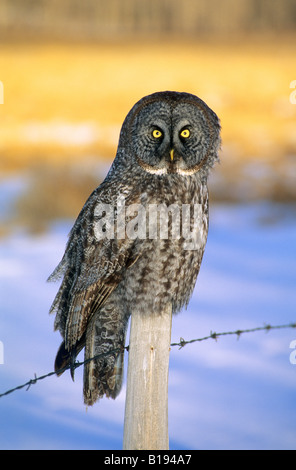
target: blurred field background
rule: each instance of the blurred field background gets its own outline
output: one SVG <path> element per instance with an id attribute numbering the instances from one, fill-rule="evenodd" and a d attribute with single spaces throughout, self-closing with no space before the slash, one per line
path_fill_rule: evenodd
<path id="1" fill-rule="evenodd" d="M 204 100 L 220 116 L 223 141 L 220 158 L 210 177 L 210 226 L 208 242 L 196 288 L 187 310 L 173 319 L 172 341 L 206 336 L 212 331 L 220 332 L 267 325 L 295 322 L 296 226 L 296 93 L 295 82 L 296 0 L 0 0 L 0 104 L 0 167 L 0 340 L 4 350 L 4 363 L 0 365 L 0 393 L 52 370 L 61 335 L 53 332 L 53 318 L 48 312 L 58 287 L 45 281 L 62 256 L 70 228 L 88 196 L 105 176 L 115 155 L 121 125 L 130 108 L 144 95 L 167 89 L 194 93 Z M 289 362 L 290 343 L 295 340 L 295 329 L 267 333 L 243 335 L 239 342 L 233 337 L 193 344 L 172 353 L 170 365 L 169 420 L 170 447 L 176 449 L 296 449 L 295 366 Z M 81 399 L 82 373 L 80 368 L 73 383 L 69 375 L 50 378 L 0 399 L 0 449 L 121 449 L 125 388 L 115 402 L 104 399 L 86 412 Z"/>
<path id="2" fill-rule="evenodd" d="M 158 1 L 112 0 L 108 2 L 89 0 L 82 2 L 70 1 L 0 0 L 0 77 L 4 91 L 4 104 L 0 106 L 0 128 L 1 180 L 16 175 L 26 178 L 27 185 L 16 205 L 15 217 L 33 230 L 42 230 L 53 217 L 76 216 L 85 198 L 104 176 L 115 154 L 121 123 L 132 105 L 145 94 L 166 89 L 191 92 L 203 98 L 221 118 L 223 145 L 220 164 L 215 170 L 210 181 L 212 201 L 247 201 L 261 199 L 281 201 L 296 201 L 296 153 L 296 105 L 292 103 L 290 83 L 296 78 L 295 55 L 295 40 L 296 10 L 294 1 L 225 1 L 186 0 L 182 2 L 163 0 Z"/>

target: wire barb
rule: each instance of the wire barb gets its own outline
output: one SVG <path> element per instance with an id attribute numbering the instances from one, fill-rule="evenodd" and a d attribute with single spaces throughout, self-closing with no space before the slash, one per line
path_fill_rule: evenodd
<path id="1" fill-rule="evenodd" d="M 179 350 L 189 344 L 196 342 L 201 342 L 210 339 L 214 339 L 217 343 L 217 339 L 221 336 L 236 335 L 238 340 L 242 334 L 247 333 L 251 333 L 259 331 L 264 331 L 268 332 L 271 330 L 283 329 L 292 328 L 296 328 L 296 322 L 294 323 L 279 325 L 272 325 L 268 324 L 262 327 L 257 327 L 249 329 L 241 330 L 240 329 L 233 331 L 217 333 L 211 331 L 209 335 L 201 338 L 193 339 L 186 341 L 181 336 L 179 343 L 171 343 L 171 347 L 175 346 L 179 346 Z M 0 395 L 0 399 L 1 398 L 10 394 L 16 391 L 26 387 L 26 391 L 28 391 L 32 385 L 36 384 L 39 381 L 46 378 L 54 375 L 58 375 L 66 370 L 70 369 L 73 374 L 75 369 L 91 361 L 107 356 L 111 354 L 118 354 L 118 353 L 129 349 L 129 345 L 124 347 L 120 348 L 97 355 L 82 362 L 75 362 L 57 371 L 53 371 L 46 374 L 38 377 L 34 373 L 34 379 L 31 379 L 27 382 L 14 388 L 8 390 Z"/>
<path id="2" fill-rule="evenodd" d="M 35 372 L 34 375 L 35 378 L 30 380 L 26 389 L 27 392 L 30 388 L 32 386 L 30 385 L 36 384 L 37 380 L 37 376 Z"/>

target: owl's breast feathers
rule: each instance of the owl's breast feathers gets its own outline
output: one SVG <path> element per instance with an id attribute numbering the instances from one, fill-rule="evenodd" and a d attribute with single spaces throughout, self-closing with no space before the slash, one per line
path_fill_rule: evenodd
<path id="1" fill-rule="evenodd" d="M 65 338 L 66 347 L 71 348 L 82 336 L 91 315 L 95 313 L 106 301 L 111 293 L 128 273 L 128 268 L 132 265 L 135 272 L 140 258 L 144 256 L 147 263 L 157 261 L 156 268 L 160 262 L 155 257 L 161 255 L 163 263 L 170 262 L 169 258 L 174 255 L 175 263 L 175 272 L 170 268 L 169 278 L 172 282 L 186 259 L 199 259 L 206 242 L 208 214 L 208 196 L 206 187 L 195 184 L 193 179 L 184 192 L 184 178 L 176 178 L 176 184 L 169 183 L 164 179 L 158 178 L 157 189 L 155 185 L 155 178 L 153 183 L 145 183 L 145 191 L 139 186 L 138 190 L 132 195 L 125 190 L 125 209 L 132 205 L 138 205 L 148 211 L 150 205 L 165 205 L 169 207 L 174 204 L 190 205 L 199 204 L 202 208 L 202 218 L 196 228 L 202 235 L 200 246 L 195 250 L 182 250 L 182 244 L 185 240 L 157 239 L 149 239 L 148 224 L 145 239 L 133 238 L 103 238 L 99 240 L 95 235 L 95 211 L 98 204 L 105 201 L 109 194 L 110 188 L 106 185 L 97 189 L 89 198 L 78 217 L 70 233 L 64 257 L 48 280 L 54 280 L 59 277 L 63 276 L 61 286 L 51 308 L 51 312 L 56 311 L 55 329 L 59 330 Z M 118 199 L 113 197 L 114 207 Z M 131 213 L 126 220 L 131 221 Z M 157 254 L 158 245 L 161 252 Z M 164 269 L 163 275 L 168 275 Z M 146 258 L 149 253 L 150 258 Z M 163 251 L 166 246 L 166 252 Z"/>
<path id="2" fill-rule="evenodd" d="M 56 313 L 55 330 L 59 330 L 64 339 L 56 358 L 55 369 L 59 370 L 73 362 L 76 356 L 85 345 L 85 335 L 92 318 L 107 302 L 113 292 L 121 308 L 127 311 L 128 316 L 134 308 L 145 311 L 157 311 L 170 301 L 174 312 L 179 311 L 188 302 L 193 290 L 200 265 L 206 241 L 208 214 L 207 187 L 193 182 L 184 184 L 184 178 L 178 177 L 175 182 L 168 183 L 165 179 L 159 178 L 157 184 L 148 181 L 143 185 L 129 192 L 125 184 L 124 191 L 112 197 L 112 202 L 115 207 L 120 195 L 124 194 L 125 208 L 127 212 L 126 223 L 132 223 L 134 215 L 128 208 L 140 206 L 149 212 L 149 205 L 164 205 L 169 206 L 181 202 L 186 205 L 199 204 L 202 208 L 202 218 L 194 229 L 202 234 L 200 246 L 193 250 L 184 249 L 184 238 L 171 240 L 170 235 L 166 239 L 149 238 L 148 223 L 146 229 L 146 237 L 142 238 L 126 236 L 122 238 L 112 238 L 106 237 L 99 239 L 96 230 L 98 204 L 110 199 L 110 193 L 113 189 L 104 184 L 93 192 L 80 213 L 70 233 L 64 257 L 48 280 L 53 280 L 63 276 L 61 285 L 50 311 Z M 121 284 L 120 294 L 116 297 L 116 288 Z M 115 221 L 118 216 L 118 208 L 114 207 Z M 170 218 L 169 228 L 173 225 Z"/>
<path id="3" fill-rule="evenodd" d="M 206 243 L 208 231 L 208 191 L 206 183 L 202 183 L 195 177 L 184 177 L 177 175 L 169 178 L 146 174 L 145 184 L 139 186 L 141 194 L 141 202 L 145 208 L 146 214 L 146 237 L 137 241 L 141 253 L 136 262 L 126 273 L 122 283 L 127 307 L 130 311 L 136 309 L 144 313 L 161 312 L 168 303 L 172 304 L 173 312 L 177 313 L 188 303 L 194 288 L 201 263 Z M 153 231 L 155 220 L 150 220 L 150 213 L 155 214 L 157 211 L 157 230 Z M 149 231 L 152 225 L 152 237 Z M 161 220 L 165 222 L 163 228 Z M 157 236 L 153 237 L 157 231 Z"/>
<path id="4" fill-rule="evenodd" d="M 56 371 L 69 365 L 73 365 L 78 352 L 85 347 L 84 386 L 84 402 L 90 406 L 100 397 L 105 395 L 115 398 L 120 391 L 123 374 L 123 352 L 127 325 L 130 314 L 135 311 L 145 314 L 160 314 L 169 303 L 176 314 L 187 303 L 193 291 L 205 248 L 208 230 L 208 192 L 206 183 L 210 169 L 218 159 L 218 151 L 220 147 L 220 124 L 217 115 L 199 98 L 191 94 L 166 91 L 153 94 L 143 98 L 130 110 L 122 125 L 116 157 L 104 182 L 94 191 L 86 202 L 70 233 L 64 256 L 48 280 L 63 279 L 50 311 L 56 312 L 55 329 L 59 330 L 64 340 L 58 352 L 55 365 Z"/>

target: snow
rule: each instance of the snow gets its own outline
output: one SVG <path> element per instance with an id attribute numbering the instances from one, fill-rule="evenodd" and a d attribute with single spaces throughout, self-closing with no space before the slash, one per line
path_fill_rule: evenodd
<path id="1" fill-rule="evenodd" d="M 267 332 L 245 333 L 239 339 L 234 335 L 190 344 L 181 349 L 172 346 L 170 361 L 169 390 L 169 432 L 171 449 L 296 449 L 296 365 L 290 362 L 290 343 L 296 339 L 296 330 L 291 328 Z M 188 308 L 173 319 L 172 342 L 202 337 L 213 331 L 218 332 L 295 322 L 296 288 L 296 223 L 289 205 L 276 206 L 266 203 L 248 205 L 218 205 L 211 208 L 209 237 L 203 262 L 194 293 Z M 0 365 L 0 394 L 37 376 L 52 372 L 55 355 L 61 339 L 59 333 L 53 331 L 54 316 L 47 315 L 58 286 L 45 281 L 62 256 L 71 224 L 67 221 L 54 224 L 48 233 L 34 237 L 19 229 L 0 239 L 0 340 L 3 347 L 4 363 Z M 25 388 L 0 399 L 0 449 L 122 449 L 125 387 L 116 401 L 104 399 L 86 410 L 82 400 L 82 368 L 78 368 L 74 384 L 67 372 L 60 377 L 51 376 L 31 386 L 27 392 Z"/>

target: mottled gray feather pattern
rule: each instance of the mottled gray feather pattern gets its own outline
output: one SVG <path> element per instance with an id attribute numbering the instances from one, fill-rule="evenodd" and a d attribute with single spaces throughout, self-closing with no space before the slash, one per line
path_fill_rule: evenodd
<path id="1" fill-rule="evenodd" d="M 70 233 L 64 256 L 49 280 L 63 279 L 50 311 L 56 313 L 55 328 L 60 331 L 63 341 L 56 358 L 56 371 L 74 362 L 77 354 L 85 347 L 85 359 L 119 349 L 121 353 L 113 353 L 89 362 L 84 366 L 84 402 L 90 406 L 103 396 L 115 398 L 121 390 L 123 371 L 123 351 L 128 320 L 133 311 L 138 311 L 145 315 L 160 313 L 170 303 L 175 314 L 186 306 L 192 294 L 203 256 L 208 232 L 208 199 L 207 178 L 210 169 L 218 159 L 218 152 L 220 145 L 220 125 L 216 115 L 202 100 L 191 94 L 174 92 L 161 92 L 142 98 L 129 112 L 122 126 L 116 157 L 105 180 L 91 195 L 85 204 Z M 142 206 L 147 217 L 151 206 L 181 207 L 186 204 L 190 209 L 189 217 L 191 237 L 196 243 L 195 249 L 188 249 L 182 231 L 187 222 L 180 216 L 181 237 L 174 237 L 175 217 L 168 214 L 168 237 L 151 237 L 149 223 L 145 227 L 145 235 L 121 237 L 116 229 L 113 237 L 98 237 L 96 229 L 103 219 L 104 214 L 99 215 L 98 208 L 103 204 L 108 204 L 115 208 L 115 222 L 119 221 L 118 197 L 124 199 L 125 208 L 131 208 L 134 203 Z M 125 221 L 126 227 L 135 221 L 133 212 L 126 213 Z M 197 222 L 193 215 L 195 204 L 202 208 Z M 154 227 L 159 234 L 161 219 L 157 218 Z M 154 137 L 154 129 L 160 130 L 161 138 Z"/>

